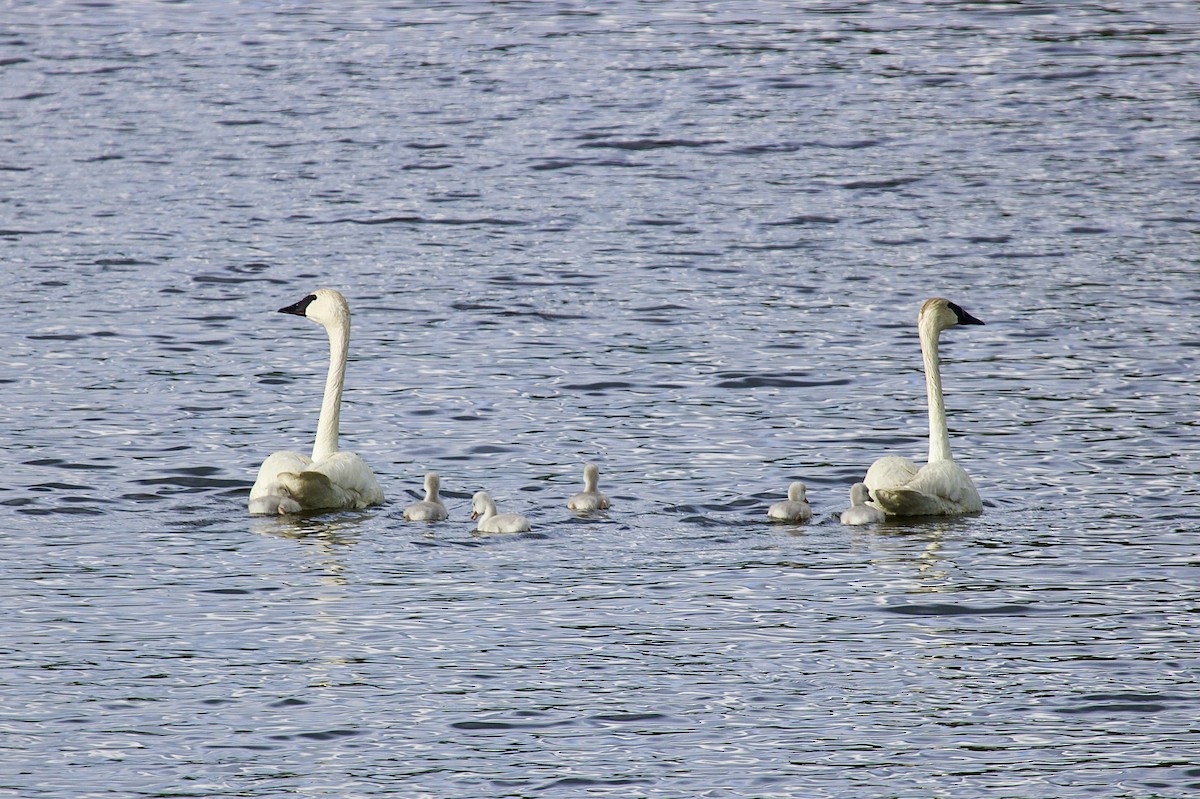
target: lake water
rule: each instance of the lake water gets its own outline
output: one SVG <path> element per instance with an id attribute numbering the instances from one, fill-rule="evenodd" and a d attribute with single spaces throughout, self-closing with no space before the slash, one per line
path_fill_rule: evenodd
<path id="1" fill-rule="evenodd" d="M 31 799 L 131 796 L 512 797 L 1184 797 L 1200 792 L 1200 487 L 1200 323 L 1200 11 L 1191 3 L 616 2 L 218 3 L 7 2 L 0 10 L 0 241 L 9 319 L 3 337 L 1 794 Z M 355 311 L 341 441 L 373 465 L 389 498 L 382 508 L 297 519 L 249 518 L 244 503 L 257 466 L 270 451 L 311 446 L 328 350 L 320 328 L 274 311 L 325 284 L 343 290 Z M 927 419 L 914 316 L 922 299 L 942 295 L 988 323 L 946 331 L 942 347 L 953 451 L 978 484 L 986 509 L 976 517 L 844 528 L 832 518 L 876 456 L 924 457 Z M 534 521 L 531 535 L 474 537 L 468 497 L 481 488 Z M 427 469 L 440 472 L 452 519 L 435 527 L 402 521 Z M 613 509 L 586 519 L 565 510 L 586 461 L 598 462 Z M 805 482 L 817 516 L 804 527 L 767 525 L 764 511 L 796 478 Z"/>

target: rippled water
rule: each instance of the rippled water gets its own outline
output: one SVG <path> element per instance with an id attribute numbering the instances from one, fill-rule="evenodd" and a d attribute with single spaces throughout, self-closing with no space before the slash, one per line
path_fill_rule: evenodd
<path id="1" fill-rule="evenodd" d="M 0 491 L 4 675 L 0 698 L 0 792 L 23 797 L 177 796 L 632 797 L 1167 797 L 1200 791 L 1197 613 L 1200 422 L 1197 418 L 1200 14 L 1190 2 L 1108 3 L 534 3 L 342 4 L 6 3 L 0 10 L 0 227 L 9 322 L 1 351 L 6 479 Z M 342 439 L 377 469 L 390 502 L 370 511 L 284 521 L 246 517 L 245 493 L 264 454 L 310 444 L 327 356 L 319 328 L 273 312 L 325 284 L 343 289 L 356 312 Z M 879 454 L 923 455 L 926 430 L 915 312 L 929 295 L 949 296 L 988 323 L 942 337 L 953 449 L 985 497 L 982 516 L 849 530 L 833 522 L 851 484 Z M 480 487 L 535 521 L 530 536 L 472 537 L 468 497 Z M 429 468 L 441 472 L 453 519 L 442 526 L 407 525 L 400 514 Z M 565 511 L 586 459 L 599 463 L 613 510 L 589 519 Z M 764 508 L 804 479 L 818 516 L 804 528 L 766 525 Z"/>

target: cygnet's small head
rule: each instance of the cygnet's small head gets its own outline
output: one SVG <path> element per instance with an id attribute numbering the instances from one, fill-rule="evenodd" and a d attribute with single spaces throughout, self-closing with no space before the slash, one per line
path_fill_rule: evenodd
<path id="1" fill-rule="evenodd" d="M 806 501 L 806 486 L 801 482 L 794 482 L 789 485 L 788 494 L 788 500 L 795 502 L 802 502 Z"/>
<path id="2" fill-rule="evenodd" d="M 289 306 L 279 309 L 279 313 L 284 313 L 303 316 L 326 327 L 335 322 L 348 324 L 350 314 L 348 303 L 342 294 L 334 289 L 322 288 Z"/>
<path id="3" fill-rule="evenodd" d="M 438 474 L 434 472 L 428 472 L 424 478 L 424 488 L 428 495 L 434 496 L 438 493 L 440 486 L 440 479 Z"/>
<path id="4" fill-rule="evenodd" d="M 860 482 L 853 484 L 850 490 L 851 506 L 857 506 L 866 504 L 869 499 L 869 490 L 865 484 Z"/>
<path id="5" fill-rule="evenodd" d="M 981 325 L 985 324 L 958 305 L 944 298 L 937 297 L 928 299 L 922 304 L 918 317 L 918 326 L 923 329 L 928 326 L 934 330 L 939 331 L 957 325 Z"/>
<path id="6" fill-rule="evenodd" d="M 595 490 L 599 477 L 599 472 L 598 467 L 594 464 L 589 463 L 585 465 L 583 474 L 585 485 L 588 490 Z"/>
<path id="7" fill-rule="evenodd" d="M 487 492 L 483 491 L 479 491 L 472 497 L 472 511 L 471 518 L 476 519 L 486 514 L 489 509 L 494 509 L 494 503 Z"/>

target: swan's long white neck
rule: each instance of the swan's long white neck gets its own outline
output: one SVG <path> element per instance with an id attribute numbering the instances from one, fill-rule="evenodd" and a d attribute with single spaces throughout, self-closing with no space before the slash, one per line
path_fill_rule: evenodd
<path id="1" fill-rule="evenodd" d="M 940 371 L 938 344 L 940 329 L 931 318 L 921 319 L 919 331 L 926 380 L 929 423 L 929 444 L 928 463 L 946 460 L 953 460 L 951 455 Z"/>
<path id="2" fill-rule="evenodd" d="M 350 323 L 348 318 L 331 321 L 326 327 L 330 343 L 330 360 L 326 384 L 311 459 L 317 462 L 337 452 L 340 424 L 340 410 L 350 332 Z"/>

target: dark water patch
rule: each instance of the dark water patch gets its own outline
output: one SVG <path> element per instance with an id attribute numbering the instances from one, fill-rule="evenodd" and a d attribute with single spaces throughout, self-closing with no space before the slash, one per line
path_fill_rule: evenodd
<path id="1" fill-rule="evenodd" d="M 785 154 L 794 153 L 804 149 L 807 145 L 796 142 L 780 142 L 774 143 L 751 145 L 732 148 L 728 151 L 731 154 L 756 155 L 771 154 Z"/>
<path id="2" fill-rule="evenodd" d="M 166 477 L 139 479 L 131 482 L 141 485 L 161 485 L 200 490 L 216 488 L 249 487 L 244 480 L 220 479 L 190 475 L 181 475 Z"/>
<path id="3" fill-rule="evenodd" d="M 819 85 L 811 82 L 780 78 L 769 78 L 763 82 L 768 88 L 784 90 L 811 89 L 818 88 Z"/>
<path id="4" fill-rule="evenodd" d="M 307 732 L 288 734 L 279 734 L 266 736 L 269 740 L 286 741 L 300 740 L 321 741 L 330 741 L 363 735 L 362 731 L 345 729 L 332 729 L 325 731 Z"/>
<path id="5" fill-rule="evenodd" d="M 892 605 L 879 608 L 885 612 L 899 615 L 920 616 L 966 616 L 989 615 L 1026 615 L 1037 610 L 1029 606 L 1012 604 L 989 606 L 975 606 L 950 603 L 911 603 L 913 604 Z"/>
<path id="6" fill-rule="evenodd" d="M 1072 81 L 1106 75 L 1104 71 L 1093 69 L 1081 69 L 1055 72 L 1047 72 L 1035 74 L 1025 74 L 1009 76 L 1007 80 L 1012 83 L 1031 82 L 1047 82 Z"/>
<path id="7" fill-rule="evenodd" d="M 747 389 L 768 387 L 783 388 L 801 388 L 821 386 L 833 386 L 850 384 L 851 380 L 842 378 L 829 380 L 812 379 L 804 376 L 808 373 L 798 373 L 794 372 L 770 375 L 737 373 L 733 372 L 719 374 L 720 380 L 714 384 L 716 388 L 733 389 Z"/>
<path id="8" fill-rule="evenodd" d="M 536 788 L 540 792 L 562 789 L 585 789 L 591 787 L 644 785 L 649 784 L 650 780 L 617 777 L 611 778 L 565 777 L 544 783 Z"/>
<path id="9" fill-rule="evenodd" d="M 544 729 L 571 725 L 574 722 L 566 721 L 520 722 L 472 720 L 452 723 L 448 726 L 454 729 L 469 731 L 525 730 L 526 729 Z"/>
<path id="10" fill-rule="evenodd" d="M 862 180 L 852 181 L 842 184 L 840 188 L 852 190 L 888 190 L 898 188 L 915 183 L 923 179 L 919 177 L 903 177 L 899 178 L 876 180 Z"/>
<path id="11" fill-rule="evenodd" d="M 649 721 L 665 721 L 671 718 L 667 715 L 662 713 L 652 712 L 643 712 L 637 713 L 632 712 L 628 713 L 614 713 L 598 714 L 590 717 L 591 720 L 608 722 L 623 723 L 631 723 Z"/>
<path id="12" fill-rule="evenodd" d="M 830 216 L 814 214 L 808 214 L 790 217 L 784 220 L 762 223 L 766 226 L 772 227 L 777 226 L 804 226 L 837 224 L 841 222 L 841 218 Z"/>
<path id="13" fill-rule="evenodd" d="M 631 220 L 629 224 L 632 226 L 651 227 L 679 227 L 688 223 L 680 220 L 660 219 L 638 219 L 636 220 Z"/>
<path id="14" fill-rule="evenodd" d="M 495 315 L 499 317 L 532 318 L 548 321 L 580 320 L 591 319 L 589 315 L 558 313 L 536 310 L 525 310 L 505 309 L 496 311 Z M 516 283 L 515 285 L 528 285 L 523 283 Z"/>
<path id="15" fill-rule="evenodd" d="M 41 467 L 45 466 L 71 470 L 113 470 L 119 468 L 115 465 L 103 464 L 75 463 L 56 458 L 45 458 L 23 462 L 28 466 L 37 466 Z M 43 484 L 48 486 L 53 484 Z"/>
<path id="16" fill-rule="evenodd" d="M 517 447 L 511 446 L 505 446 L 494 444 L 481 444 L 470 448 L 468 451 L 473 454 L 490 454 L 516 451 Z"/>
<path id="17" fill-rule="evenodd" d="M 1028 259 L 1033 260 L 1051 258 L 1060 258 L 1065 256 L 1065 252 L 1055 251 L 1041 253 L 1021 251 L 1015 251 L 1013 252 L 1002 252 L 988 253 L 986 257 L 996 260 L 1017 260 Z"/>
<path id="18" fill-rule="evenodd" d="M 368 226 L 397 224 L 412 225 L 433 225 L 450 226 L 513 227 L 524 226 L 529 224 L 522 220 L 493 217 L 467 218 L 434 218 L 417 215 L 396 215 L 394 216 L 359 218 L 345 217 L 328 220 L 315 220 L 312 224 L 323 225 L 350 224 Z"/>
<path id="19" fill-rule="evenodd" d="M 898 239 L 893 239 L 871 238 L 871 243 L 883 246 L 907 246 L 928 243 L 930 239 L 919 237 L 914 237 Z"/>
<path id="20" fill-rule="evenodd" d="M 1099 713 L 1105 714 L 1116 713 L 1159 713 L 1169 708 L 1166 704 L 1147 702 L 1127 702 L 1125 703 L 1098 703 L 1071 707 L 1057 708 L 1056 712 L 1069 715 Z"/>
<path id="21" fill-rule="evenodd" d="M 677 139 L 633 139 L 631 140 L 597 141 L 590 141 L 579 146 L 583 148 L 606 148 L 633 151 L 679 148 L 701 148 L 718 144 L 724 144 L 725 140 L 717 139 L 699 140 Z"/>
<path id="22" fill-rule="evenodd" d="M 642 166 L 642 163 L 625 160 L 615 159 L 556 158 L 536 161 L 530 164 L 530 169 L 534 171 L 554 171 L 579 167 L 612 167 L 629 168 Z"/>
<path id="23" fill-rule="evenodd" d="M 52 516 L 56 515 L 73 516 L 99 516 L 104 515 L 108 512 L 98 507 L 87 507 L 80 505 L 70 505 L 47 508 L 35 507 L 21 507 L 16 512 L 28 516 Z"/>
<path id="24" fill-rule="evenodd" d="M 597 382 L 563 385 L 562 389 L 566 391 L 572 391 L 587 392 L 597 394 L 601 394 L 613 389 L 625 390 L 634 388 L 637 384 L 632 383 L 625 381 L 595 381 Z"/>
<path id="25" fill-rule="evenodd" d="M 249 751 L 254 752 L 269 752 L 278 750 L 282 747 L 263 744 L 255 744 L 248 743 L 244 744 L 203 744 L 204 749 L 221 750 L 232 749 Z M 186 796 L 187 794 L 173 791 L 173 795 L 180 796 Z"/>
<path id="26" fill-rule="evenodd" d="M 798 242 L 753 245 L 749 244 L 734 245 L 729 249 L 757 252 L 783 252 L 801 250 L 813 250 L 820 246 L 816 242 L 808 241 L 796 241 Z"/>

